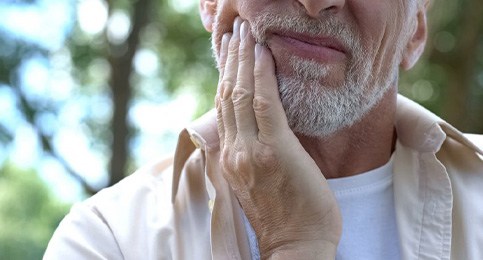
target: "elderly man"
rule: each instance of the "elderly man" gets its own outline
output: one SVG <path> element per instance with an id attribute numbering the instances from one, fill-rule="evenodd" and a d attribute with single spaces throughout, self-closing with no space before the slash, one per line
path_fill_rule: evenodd
<path id="1" fill-rule="evenodd" d="M 411 69 L 423 51 L 427 34 L 426 15 L 427 1 L 417 0 L 361 1 L 345 0 L 200 0 L 202 23 L 213 35 L 213 47 L 220 73 L 218 92 L 215 101 L 216 110 L 204 116 L 181 133 L 173 164 L 167 167 L 162 163 L 144 168 L 113 187 L 74 207 L 58 228 L 47 249 L 45 259 L 364 259 L 483 259 L 483 165 L 481 148 L 482 138 L 474 135 L 464 135 L 436 116 L 397 94 L 398 69 Z"/>

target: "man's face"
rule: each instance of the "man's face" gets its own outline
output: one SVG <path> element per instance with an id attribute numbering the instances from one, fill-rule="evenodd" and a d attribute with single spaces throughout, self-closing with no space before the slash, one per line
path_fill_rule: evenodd
<path id="1" fill-rule="evenodd" d="M 346 0 L 335 0 L 310 17 L 307 11 L 315 11 L 311 2 L 319 4 L 325 0 L 307 0 L 303 1 L 289 0 L 219 0 L 213 31 L 213 49 L 217 52 L 223 33 L 231 31 L 234 17 L 238 15 L 249 22 L 256 41 L 267 46 L 272 52 L 276 66 L 276 71 L 281 97 L 289 123 L 294 132 L 307 136 L 322 137 L 327 136 L 341 129 L 352 125 L 361 119 L 382 98 L 384 93 L 396 82 L 403 48 L 407 45 L 410 28 L 408 18 L 414 7 L 414 1 L 402 0 L 368 0 L 364 1 Z"/>

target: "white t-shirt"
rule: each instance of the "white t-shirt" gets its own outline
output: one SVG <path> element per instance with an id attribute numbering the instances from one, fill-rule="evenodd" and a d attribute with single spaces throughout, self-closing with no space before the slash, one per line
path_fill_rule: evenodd
<path id="1" fill-rule="evenodd" d="M 329 179 L 328 183 L 335 196 L 341 211 L 343 223 L 343 228 L 341 240 L 338 247 L 336 258 L 337 260 L 356 259 L 387 260 L 400 259 L 399 240 L 398 231 L 396 222 L 393 191 L 392 171 L 393 167 L 393 158 L 389 162 L 379 168 L 363 173 L 354 176 L 334 179 Z M 256 236 L 246 217 L 244 216 L 246 229 L 247 229 L 252 256 L 254 260 L 260 259 Z"/>
<path id="2" fill-rule="evenodd" d="M 343 222 L 343 228 L 341 240 L 338 247 L 336 259 L 340 260 L 351 259 L 382 259 L 387 260 L 400 259 L 399 243 L 399 239 L 395 213 L 393 190 L 393 182 L 392 175 L 393 163 L 392 157 L 389 162 L 383 166 L 368 172 L 349 177 L 333 179 L 329 179 L 328 183 L 335 196 L 341 211 Z"/>

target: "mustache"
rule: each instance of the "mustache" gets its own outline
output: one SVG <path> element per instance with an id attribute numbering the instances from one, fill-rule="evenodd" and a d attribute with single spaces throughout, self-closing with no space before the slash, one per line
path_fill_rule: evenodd
<path id="1" fill-rule="evenodd" d="M 274 31 L 291 32 L 307 35 L 313 37 L 324 37 L 336 39 L 338 41 L 352 54 L 359 53 L 363 50 L 360 35 L 353 28 L 350 24 L 341 22 L 329 14 L 321 16 L 321 18 L 317 19 L 310 18 L 303 15 L 294 16 L 292 15 L 266 13 L 262 13 L 253 18 L 251 22 L 251 30 L 256 42 L 266 46 L 267 44 L 267 37 L 269 33 Z"/>

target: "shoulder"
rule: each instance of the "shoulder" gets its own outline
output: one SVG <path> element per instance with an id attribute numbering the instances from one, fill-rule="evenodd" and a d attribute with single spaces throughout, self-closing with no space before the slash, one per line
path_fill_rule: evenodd
<path id="1" fill-rule="evenodd" d="M 464 134 L 458 133 L 456 134 L 448 134 L 438 153 L 438 158 L 451 170 L 458 172 L 480 172 L 483 179 L 483 135 L 473 134 Z"/>
<path id="2" fill-rule="evenodd" d="M 200 256 L 202 260 L 210 256 L 209 222 L 211 217 L 208 207 L 208 198 L 204 181 L 204 163 L 202 152 L 197 148 L 184 163 L 176 201 L 172 201 L 173 168 L 172 160 L 164 160 L 145 166 L 115 185 L 102 190 L 90 198 L 73 206 L 70 212 L 63 220 L 49 243 L 46 253 L 46 259 L 178 259 L 194 259 Z"/>
<path id="3" fill-rule="evenodd" d="M 158 251 L 150 241 L 160 230 L 154 229 L 153 225 L 163 228 L 168 228 L 171 220 L 170 188 L 171 184 L 169 167 L 166 167 L 167 160 L 163 160 L 142 168 L 113 186 L 102 190 L 90 198 L 74 205 L 68 215 L 64 218 L 55 232 L 50 242 L 45 255 L 45 259 L 96 259 L 100 258 L 111 259 L 128 259 L 143 255 L 152 250 Z M 163 245 L 159 245 L 160 249 L 163 250 Z M 165 251 L 170 251 L 166 247 Z"/>
<path id="4" fill-rule="evenodd" d="M 479 190 L 482 185 L 483 187 L 483 155 L 482 151 L 483 145 L 483 138 L 481 135 L 469 134 L 448 134 L 445 140 L 437 154 L 437 157 L 444 166 L 450 178 L 455 189 L 460 189 L 461 191 L 470 190 Z M 481 198 L 483 200 L 483 194 Z"/>
<path id="5" fill-rule="evenodd" d="M 172 159 L 165 159 L 147 165 L 141 168 L 134 173 L 130 175 L 111 187 L 102 190 L 82 203 L 84 206 L 104 212 L 105 211 L 111 212 L 118 210 L 125 210 L 126 208 L 135 207 L 141 203 L 146 203 L 147 198 L 153 197 L 161 203 L 169 203 L 169 193 L 171 189 L 172 169 Z M 159 201 L 159 198 L 163 198 L 168 196 L 168 199 Z"/>

